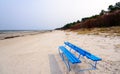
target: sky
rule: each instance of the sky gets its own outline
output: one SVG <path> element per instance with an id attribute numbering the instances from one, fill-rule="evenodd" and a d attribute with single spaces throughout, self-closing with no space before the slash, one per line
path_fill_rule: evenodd
<path id="1" fill-rule="evenodd" d="M 117 2 L 119 2 L 119 0 L 0 0 L 0 30 L 49 30 L 61 27 L 68 23 L 73 22 L 79 20 L 81 20 L 81 18 L 88 17 L 94 15 L 99 14 L 101 10 L 107 10 L 107 9 L 109 5 L 113 5 Z"/>

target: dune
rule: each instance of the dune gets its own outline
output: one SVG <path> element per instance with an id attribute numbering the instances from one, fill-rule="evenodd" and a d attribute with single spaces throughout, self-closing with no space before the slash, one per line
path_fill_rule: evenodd
<path id="1" fill-rule="evenodd" d="M 105 37 L 98 35 L 78 35 L 78 34 L 74 32 L 58 31 L 51 31 L 53 32 L 39 33 L 41 34 L 29 35 L 20 37 L 10 38 L 2 40 L 0 40 L 0 74 L 78 74 L 80 73 L 78 72 L 74 72 L 74 70 L 73 70 L 70 72 L 68 72 L 68 71 L 60 56 L 59 55 L 58 50 L 58 46 L 63 45 L 64 41 L 68 41 L 83 48 L 84 49 L 102 58 L 102 61 L 98 62 L 97 68 L 96 70 L 92 70 L 81 72 L 80 74 L 119 74 L 120 72 L 120 57 L 119 59 L 120 53 L 120 37 L 114 36 L 116 37 Z M 81 65 L 80 67 L 82 67 Z"/>

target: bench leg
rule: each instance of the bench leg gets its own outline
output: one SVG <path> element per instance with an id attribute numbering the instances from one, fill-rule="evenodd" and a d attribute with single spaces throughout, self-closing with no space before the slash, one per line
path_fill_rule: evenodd
<path id="1" fill-rule="evenodd" d="M 58 48 L 59 54 L 61 57 L 64 62 L 64 58 L 63 53 L 62 54 Z"/>
<path id="2" fill-rule="evenodd" d="M 94 69 L 96 69 L 97 62 L 96 60 L 93 66 Z"/>
<path id="3" fill-rule="evenodd" d="M 94 64 L 92 64 L 90 63 L 92 67 L 93 71 L 94 70 L 96 69 L 97 61 L 95 61 Z"/>
<path id="4" fill-rule="evenodd" d="M 79 53 L 78 59 L 80 59 L 80 55 L 81 56 Z"/>
<path id="5" fill-rule="evenodd" d="M 80 72 L 91 70 L 96 70 L 97 61 L 95 61 L 94 64 L 89 63 L 92 67 L 85 69 L 81 69 L 77 71 Z"/>
<path id="6" fill-rule="evenodd" d="M 63 61 L 65 64 L 69 72 L 70 71 L 71 71 L 70 63 L 68 59 L 67 60 L 63 59 L 65 58 L 64 54 L 63 55 L 62 53 Z"/>
<path id="7" fill-rule="evenodd" d="M 68 62 L 68 70 L 71 71 L 69 59 Z"/>
<path id="8" fill-rule="evenodd" d="M 71 52 L 71 47 L 70 50 Z"/>
<path id="9" fill-rule="evenodd" d="M 59 54 L 66 66 L 69 71 L 71 71 L 70 63 L 68 59 L 66 61 L 64 58 L 64 54 L 60 52 L 60 50 L 58 50 L 59 52 Z"/>
<path id="10" fill-rule="evenodd" d="M 84 55 L 83 57 L 80 53 L 78 56 L 78 59 L 84 59 Z"/>
<path id="11" fill-rule="evenodd" d="M 64 59 L 65 57 L 63 53 L 62 52 L 62 57 L 63 61 L 65 64 L 69 72 L 70 70 L 71 72 L 70 63 L 68 59 L 66 60 Z"/>

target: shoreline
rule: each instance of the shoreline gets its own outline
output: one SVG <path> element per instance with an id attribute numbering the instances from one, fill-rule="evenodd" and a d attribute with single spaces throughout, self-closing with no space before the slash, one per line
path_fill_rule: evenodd
<path id="1" fill-rule="evenodd" d="M 26 36 L 30 35 L 34 35 L 44 33 L 51 32 L 53 30 L 39 30 L 41 31 L 37 30 L 1 30 L 0 33 L 0 40 L 10 39 L 13 38 Z"/>

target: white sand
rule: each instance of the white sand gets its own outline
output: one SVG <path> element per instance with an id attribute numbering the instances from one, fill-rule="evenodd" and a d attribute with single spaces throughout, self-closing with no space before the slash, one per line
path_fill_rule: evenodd
<path id="1" fill-rule="evenodd" d="M 0 74 L 120 74 L 120 51 L 120 38 L 118 37 L 106 37 L 91 35 L 77 35 L 76 33 L 70 32 L 59 31 L 55 31 L 51 32 L 28 36 L 12 38 L 10 39 L 0 40 Z M 65 65 L 62 61 L 58 53 L 58 46 L 63 45 L 64 40 L 65 41 L 68 41 L 81 47 L 98 56 L 102 58 L 102 62 L 98 62 L 97 68 L 98 68 L 97 70 L 87 71 L 78 73 L 73 71 L 69 72 L 67 70 Z"/>

